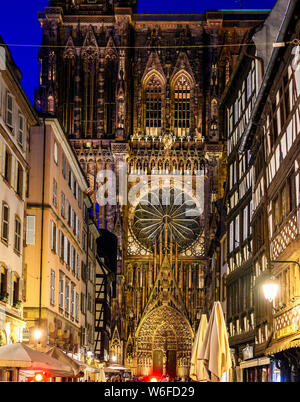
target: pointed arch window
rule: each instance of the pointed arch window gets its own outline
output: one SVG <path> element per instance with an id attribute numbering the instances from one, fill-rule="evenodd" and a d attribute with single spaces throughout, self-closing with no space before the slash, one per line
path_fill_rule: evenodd
<path id="1" fill-rule="evenodd" d="M 155 136 L 160 135 L 161 131 L 162 123 L 161 118 L 162 120 L 162 86 L 160 81 L 154 74 L 147 83 L 145 91 L 145 104 L 146 108 L 145 113 L 145 117 L 146 135 Z"/>
<path id="2" fill-rule="evenodd" d="M 189 83 L 185 76 L 180 76 L 175 84 L 174 91 L 174 127 L 176 135 L 181 136 L 188 136 L 190 129 L 190 108 L 191 88 Z"/>
<path id="3" fill-rule="evenodd" d="M 116 99 L 115 95 L 116 87 L 116 83 L 115 79 L 116 75 L 116 66 L 114 58 L 106 57 L 105 64 L 105 86 L 104 90 L 105 96 L 105 129 L 107 137 L 111 137 L 115 134 L 116 114 Z"/>

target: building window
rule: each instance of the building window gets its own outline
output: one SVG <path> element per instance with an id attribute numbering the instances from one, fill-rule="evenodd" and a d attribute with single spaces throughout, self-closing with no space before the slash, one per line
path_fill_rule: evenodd
<path id="1" fill-rule="evenodd" d="M 59 256 L 63 261 L 64 255 L 64 235 L 62 231 L 59 231 Z"/>
<path id="2" fill-rule="evenodd" d="M 235 231 L 234 248 L 239 247 L 240 239 L 240 234 L 239 219 L 239 215 L 237 215 L 235 221 Z"/>
<path id="3" fill-rule="evenodd" d="M 19 144 L 21 147 L 23 146 L 24 138 L 25 120 L 23 115 L 19 114 L 19 120 L 18 133 L 17 140 Z"/>
<path id="4" fill-rule="evenodd" d="M 23 195 L 23 183 L 24 171 L 20 163 L 18 161 L 17 166 L 17 193 L 22 199 Z"/>
<path id="5" fill-rule="evenodd" d="M 19 293 L 20 281 L 19 277 L 15 274 L 13 274 L 13 299 L 12 297 L 13 306 L 15 306 L 20 302 L 19 297 Z"/>
<path id="6" fill-rule="evenodd" d="M 75 273 L 77 278 L 79 279 L 80 271 L 80 263 L 79 256 L 76 252 L 76 260 Z"/>
<path id="7" fill-rule="evenodd" d="M 76 298 L 75 317 L 76 321 L 79 321 L 79 295 L 80 294 L 76 293 Z"/>
<path id="8" fill-rule="evenodd" d="M 182 76 L 175 82 L 174 93 L 174 125 L 177 136 L 184 136 L 189 134 L 190 126 L 190 103 L 191 89 L 186 77 Z"/>
<path id="9" fill-rule="evenodd" d="M 64 279 L 63 275 L 60 275 L 59 284 L 60 284 L 59 287 L 59 306 L 62 310 L 64 307 Z"/>
<path id="10" fill-rule="evenodd" d="M 61 192 L 61 215 L 64 219 L 65 217 L 65 196 L 63 192 Z"/>
<path id="11" fill-rule="evenodd" d="M 66 158 L 64 154 L 62 154 L 62 174 L 65 179 L 66 177 Z"/>
<path id="12" fill-rule="evenodd" d="M 6 181 L 10 184 L 11 183 L 11 179 L 12 161 L 12 156 L 8 149 L 6 149 L 5 154 L 4 174 L 4 177 Z"/>
<path id="13" fill-rule="evenodd" d="M 2 225 L 1 236 L 2 240 L 6 243 L 8 243 L 9 229 L 9 208 L 7 204 L 3 204 L 2 209 Z"/>
<path id="14" fill-rule="evenodd" d="M 54 141 L 54 161 L 57 165 L 58 163 L 58 147 L 56 141 Z"/>
<path id="15" fill-rule="evenodd" d="M 92 301 L 91 303 L 92 299 L 90 294 L 88 294 L 88 311 L 91 312 L 92 312 Z"/>
<path id="16" fill-rule="evenodd" d="M 74 269 L 74 249 L 73 245 L 70 245 L 70 266 L 73 271 Z"/>
<path id="17" fill-rule="evenodd" d="M 160 134 L 162 125 L 161 121 L 162 117 L 162 91 L 161 84 L 158 78 L 157 78 L 155 74 L 148 80 L 145 92 L 145 104 L 146 108 L 145 113 L 146 121 L 146 135 L 156 136 Z"/>
<path id="18" fill-rule="evenodd" d="M 105 96 L 105 123 L 106 135 L 110 136 L 114 134 L 115 128 L 116 112 L 115 114 L 116 108 L 116 101 L 115 97 L 116 85 L 116 64 L 114 60 L 110 58 L 106 58 L 105 65 L 105 80 L 104 84 L 105 86 L 104 90 Z M 91 128 L 93 125 L 86 125 Z"/>
<path id="19" fill-rule="evenodd" d="M 0 288 L 0 300 L 4 300 L 6 298 L 7 290 L 7 269 L 2 266 L 1 267 L 1 274 L 0 279 L 1 277 Z"/>
<path id="20" fill-rule="evenodd" d="M 79 219 L 77 219 L 77 237 L 79 242 L 80 242 L 81 230 L 81 225 Z"/>
<path id="21" fill-rule="evenodd" d="M 15 222 L 15 242 L 14 246 L 15 250 L 19 253 L 21 252 L 21 222 L 18 217 L 17 219 L 16 217 Z"/>
<path id="22" fill-rule="evenodd" d="M 70 302 L 70 283 L 68 279 L 66 277 L 65 286 L 65 313 L 69 314 Z"/>
<path id="23" fill-rule="evenodd" d="M 68 199 L 66 202 L 66 212 L 65 210 L 66 214 L 66 219 L 69 225 L 70 213 L 70 205 Z"/>
<path id="24" fill-rule="evenodd" d="M 51 274 L 50 289 L 50 301 L 51 305 L 55 306 L 55 271 L 53 270 L 51 270 Z"/>
<path id="25" fill-rule="evenodd" d="M 247 239 L 248 235 L 248 205 L 244 208 L 243 213 L 243 241 Z"/>
<path id="26" fill-rule="evenodd" d="M 27 216 L 26 219 L 26 245 L 35 244 L 35 216 Z"/>
<path id="27" fill-rule="evenodd" d="M 57 246 L 57 228 L 54 222 L 52 220 L 51 222 L 51 231 L 50 242 L 51 250 L 55 252 L 56 254 Z"/>
<path id="28" fill-rule="evenodd" d="M 295 177 L 294 172 L 292 172 L 274 199 L 272 203 L 273 231 L 277 230 L 283 221 L 296 206 L 295 193 Z"/>
<path id="29" fill-rule="evenodd" d="M 69 244 L 68 240 L 66 236 L 63 236 L 64 240 L 64 261 L 67 265 L 69 263 L 68 258 L 69 254 L 68 250 L 69 246 Z"/>
<path id="30" fill-rule="evenodd" d="M 6 121 L 7 125 L 10 129 L 12 132 L 13 126 L 13 98 L 11 94 L 9 93 L 7 93 L 7 97 L 6 112 Z"/>
<path id="31" fill-rule="evenodd" d="M 57 183 L 55 179 L 53 179 L 53 204 L 56 208 L 57 206 Z"/>
<path id="32" fill-rule="evenodd" d="M 231 221 L 229 227 L 229 252 L 232 252 L 233 251 L 234 235 L 233 229 L 234 221 Z"/>
<path id="33" fill-rule="evenodd" d="M 86 312 L 86 301 L 85 294 L 83 293 L 81 293 L 81 311 L 84 315 Z"/>
<path id="34" fill-rule="evenodd" d="M 72 285 L 71 288 L 71 305 L 70 314 L 72 318 L 74 318 L 75 308 L 75 294 L 74 285 Z"/>
<path id="35" fill-rule="evenodd" d="M 79 187 L 78 185 L 78 204 L 79 208 L 81 208 L 82 202 L 82 193 L 80 188 Z"/>

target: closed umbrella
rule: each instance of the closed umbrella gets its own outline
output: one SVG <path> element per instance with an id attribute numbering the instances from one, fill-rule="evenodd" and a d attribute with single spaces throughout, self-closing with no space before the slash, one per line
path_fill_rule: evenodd
<path id="1" fill-rule="evenodd" d="M 190 374 L 190 378 L 194 380 L 195 381 L 206 381 L 205 373 L 204 370 L 203 361 L 199 360 L 198 357 L 199 352 L 202 345 L 205 333 L 206 330 L 208 325 L 207 318 L 206 314 L 202 314 L 201 318 L 193 346 L 191 360 Z"/>
<path id="2" fill-rule="evenodd" d="M 54 377 L 71 377 L 74 375 L 72 369 L 67 365 L 49 356 L 42 352 L 37 351 L 31 348 L 24 344 L 20 343 L 14 343 L 16 344 L 11 344 L 0 347 L 0 367 L 22 368 L 22 371 L 38 371 L 42 370 L 47 372 Z"/>
<path id="3" fill-rule="evenodd" d="M 99 382 L 106 382 L 106 377 L 105 373 L 104 368 L 103 366 L 100 367 L 99 378 Z"/>
<path id="4" fill-rule="evenodd" d="M 232 367 L 231 356 L 229 347 L 228 336 L 224 318 L 222 308 L 220 302 L 215 302 L 213 308 L 203 342 L 199 352 L 198 359 L 203 360 L 207 381 L 216 382 L 222 381 L 221 380 L 222 375 Z"/>

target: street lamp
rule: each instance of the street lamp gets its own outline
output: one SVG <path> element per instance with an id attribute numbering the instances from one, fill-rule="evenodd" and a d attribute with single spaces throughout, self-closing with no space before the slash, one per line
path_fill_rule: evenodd
<path id="1" fill-rule="evenodd" d="M 271 302 L 275 299 L 279 289 L 279 282 L 272 277 L 271 275 L 272 269 L 272 265 L 270 264 L 277 263 L 291 263 L 296 264 L 300 267 L 300 263 L 297 261 L 279 261 L 271 260 L 269 266 L 270 276 L 267 280 L 263 285 L 263 291 L 266 299 Z"/>
<path id="2" fill-rule="evenodd" d="M 273 302 L 274 298 L 275 299 L 279 289 L 279 285 L 278 281 L 277 281 L 271 277 L 263 284 L 263 290 L 265 298 L 270 302 Z"/>
<path id="3" fill-rule="evenodd" d="M 42 331 L 39 329 L 35 329 L 34 332 L 34 338 L 38 341 L 40 340 L 42 335 Z"/>

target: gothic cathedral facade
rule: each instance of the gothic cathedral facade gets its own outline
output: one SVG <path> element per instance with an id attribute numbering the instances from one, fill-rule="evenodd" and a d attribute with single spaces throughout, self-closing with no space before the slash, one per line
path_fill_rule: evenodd
<path id="1" fill-rule="evenodd" d="M 88 178 L 90 195 L 93 201 L 93 214 L 99 227 L 113 232 L 118 237 L 117 288 L 113 311 L 113 323 L 110 350 L 120 364 L 132 369 L 138 375 L 161 373 L 177 376 L 188 376 L 193 338 L 201 315 L 207 304 L 205 289 L 205 271 L 210 230 L 209 225 L 212 212 L 212 203 L 223 196 L 226 164 L 226 144 L 218 111 L 218 103 L 240 50 L 239 44 L 245 42 L 248 32 L 265 19 L 267 13 L 236 10 L 220 10 L 208 11 L 204 14 L 169 15 L 165 14 L 137 14 L 135 0 L 51 0 L 50 7 L 39 13 L 39 20 L 43 29 L 43 36 L 40 54 L 40 84 L 36 94 L 36 107 L 45 113 L 57 115 Z"/>

